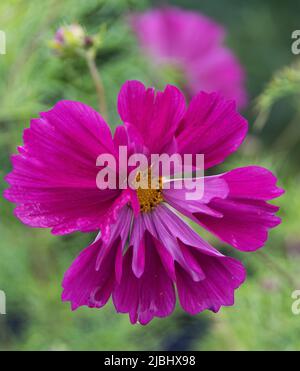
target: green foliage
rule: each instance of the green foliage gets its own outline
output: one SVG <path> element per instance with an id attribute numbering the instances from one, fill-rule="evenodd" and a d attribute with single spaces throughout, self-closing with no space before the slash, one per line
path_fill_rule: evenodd
<path id="1" fill-rule="evenodd" d="M 284 67 L 280 72 L 276 73 L 274 77 L 263 92 L 258 99 L 258 108 L 263 111 L 270 110 L 275 103 L 279 100 L 288 96 L 296 95 L 299 100 L 298 96 L 300 93 L 300 67 L 299 63 L 298 63 L 291 67 Z"/>

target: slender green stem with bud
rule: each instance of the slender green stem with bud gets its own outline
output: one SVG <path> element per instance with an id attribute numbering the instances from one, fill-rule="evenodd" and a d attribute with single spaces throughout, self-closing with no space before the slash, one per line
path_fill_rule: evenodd
<path id="1" fill-rule="evenodd" d="M 94 83 L 96 90 L 98 98 L 98 101 L 100 113 L 105 120 L 107 120 L 107 106 L 106 101 L 105 92 L 101 76 L 97 68 L 95 60 L 95 56 L 94 53 L 87 52 L 85 55 L 90 74 Z"/>

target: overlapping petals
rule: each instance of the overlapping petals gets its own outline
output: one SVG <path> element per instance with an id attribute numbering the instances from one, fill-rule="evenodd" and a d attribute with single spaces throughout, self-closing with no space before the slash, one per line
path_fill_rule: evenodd
<path id="1" fill-rule="evenodd" d="M 125 83 L 120 92 L 118 99 L 118 111 L 123 122 L 128 125 L 133 125 L 139 134 L 150 153 L 165 153 L 168 145 L 172 142 L 176 130 L 185 112 L 185 99 L 182 93 L 175 86 L 167 86 L 163 92 L 155 92 L 155 89 L 151 88 L 146 89 L 144 85 L 137 81 L 130 81 Z"/>
<path id="2" fill-rule="evenodd" d="M 122 273 L 122 254 L 129 232 L 132 212 L 126 207 L 121 210 L 118 220 L 114 225 L 108 241 L 104 241 L 100 235 L 93 244 L 86 248 L 78 257 L 66 273 L 62 284 L 64 289 L 62 296 L 63 301 L 71 301 L 73 311 L 83 305 L 100 308 L 105 305 L 110 297 L 116 281 L 120 280 Z"/>
<path id="3" fill-rule="evenodd" d="M 128 195 L 117 190 L 106 190 L 100 193 L 96 186 L 96 175 L 99 170 L 96 166 L 96 159 L 102 153 L 108 153 L 115 154 L 115 149 L 109 127 L 95 110 L 79 102 L 61 101 L 49 112 L 41 113 L 40 118 L 32 120 L 30 127 L 24 131 L 24 146 L 19 147 L 19 154 L 12 157 L 14 169 L 6 178 L 11 187 L 4 192 L 7 199 L 17 204 L 15 213 L 24 223 L 34 227 L 50 227 L 55 234 L 64 234 L 79 231 L 85 232 L 100 229 L 106 229 L 115 219 L 116 211 L 128 201 Z"/>
<path id="4" fill-rule="evenodd" d="M 202 92 L 193 98 L 176 132 L 176 137 L 179 153 L 203 154 L 205 157 L 205 169 L 209 168 L 222 162 L 231 154 L 239 148 L 246 136 L 248 129 L 247 121 L 238 113 L 234 102 L 226 100 L 216 93 L 209 94 Z"/>
<path id="5" fill-rule="evenodd" d="M 264 245 L 268 237 L 268 230 L 280 224 L 281 219 L 275 215 L 279 208 L 267 202 L 282 195 L 284 191 L 276 186 L 277 179 L 269 170 L 256 166 L 251 166 L 237 169 L 220 175 L 206 178 L 204 184 L 204 195 L 201 199 L 194 201 L 187 201 L 185 196 L 188 190 L 183 189 L 179 191 L 175 190 L 165 190 L 165 199 L 175 208 L 217 236 L 223 241 L 242 251 L 251 251 L 256 250 Z"/>
<path id="6" fill-rule="evenodd" d="M 128 154 L 142 153 L 146 155 L 166 153 L 171 154 L 204 154 L 206 169 L 218 164 L 239 147 L 247 133 L 247 122 L 237 113 L 234 103 L 221 98 L 219 94 L 199 93 L 186 109 L 183 95 L 177 88 L 169 86 L 162 92 L 146 89 L 141 82 L 132 81 L 126 83 L 121 90 L 118 101 L 119 114 L 125 125 L 118 127 L 113 138 L 107 125 L 98 113 L 88 106 L 77 102 L 63 101 L 31 122 L 30 128 L 24 131 L 24 144 L 12 160 L 14 169 L 6 178 L 11 187 L 5 191 L 6 198 L 16 204 L 16 214 L 25 224 L 35 227 L 51 228 L 53 233 L 64 234 L 76 231 L 101 231 L 95 241 L 80 254 L 66 273 L 63 282 L 63 301 L 70 301 L 74 310 L 82 306 L 101 308 L 111 297 L 118 313 L 128 313 L 132 323 L 146 324 L 155 317 L 164 317 L 171 314 L 176 304 L 176 292 L 183 309 L 192 315 L 207 309 L 216 312 L 223 306 L 233 305 L 234 292 L 245 280 L 245 270 L 241 263 L 220 253 L 198 235 L 178 214 L 184 215 L 239 250 L 252 251 L 262 247 L 266 241 L 269 229 L 279 224 L 280 220 L 275 214 L 279 208 L 267 202 L 281 195 L 283 191 L 276 186 L 276 177 L 268 170 L 255 166 L 236 169 L 220 175 L 203 177 L 204 191 L 202 197 L 192 201 L 185 196 L 191 187 L 180 189 L 162 189 L 163 202 L 159 201 L 151 211 L 141 212 L 137 192 L 131 189 L 101 190 L 97 188 L 96 179 L 98 171 L 96 160 L 100 154 L 111 154 L 119 163 L 118 150 L 120 145 L 128 146 Z"/>
<path id="7" fill-rule="evenodd" d="M 239 261 L 225 257 L 200 238 L 195 232 L 172 211 L 163 205 L 157 208 L 157 212 L 152 216 L 141 214 L 135 222 L 135 231 L 129 232 L 130 218 L 134 216 L 131 211 L 126 205 L 120 214 L 109 243 L 104 244 L 100 237 L 77 258 L 65 276 L 63 283 L 64 290 L 63 299 L 71 301 L 73 310 L 83 305 L 91 307 L 101 307 L 105 305 L 111 295 L 117 311 L 123 313 L 128 313 L 132 323 L 146 324 L 155 317 L 164 317 L 170 315 L 174 309 L 176 300 L 175 288 L 176 286 L 180 302 L 184 310 L 191 314 L 195 314 L 207 309 L 217 312 L 221 306 L 232 305 L 234 301 L 234 290 L 241 285 L 245 278 L 245 270 Z M 126 249 L 124 242 L 128 237 L 131 241 Z"/>
<path id="8" fill-rule="evenodd" d="M 131 126 L 131 142 L 139 140 L 147 149 L 149 153 L 158 153 L 203 154 L 205 158 L 205 169 L 223 162 L 225 158 L 237 150 L 245 138 L 248 130 L 247 121 L 238 113 L 234 102 L 226 100 L 216 93 L 209 93 L 202 92 L 195 96 L 186 110 L 183 96 L 178 89 L 169 85 L 164 92 L 157 92 L 153 89 L 146 89 L 142 83 L 135 81 L 129 81 L 122 87 L 118 100 L 118 106 L 120 117 L 127 125 Z"/>

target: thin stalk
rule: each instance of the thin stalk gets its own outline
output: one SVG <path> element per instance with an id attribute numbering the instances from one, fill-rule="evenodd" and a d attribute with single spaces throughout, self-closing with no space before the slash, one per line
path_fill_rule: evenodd
<path id="1" fill-rule="evenodd" d="M 99 109 L 102 116 L 106 121 L 107 119 L 107 106 L 106 102 L 105 91 L 102 80 L 101 76 L 97 68 L 95 60 L 95 56 L 91 53 L 86 53 L 86 59 L 90 74 L 95 86 L 97 94 L 98 100 Z"/>

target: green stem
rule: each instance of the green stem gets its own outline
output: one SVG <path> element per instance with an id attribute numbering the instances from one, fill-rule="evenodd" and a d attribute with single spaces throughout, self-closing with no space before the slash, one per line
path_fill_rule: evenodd
<path id="1" fill-rule="evenodd" d="M 95 56 L 91 53 L 86 53 L 86 59 L 90 74 L 94 83 L 96 90 L 98 98 L 98 103 L 100 112 L 104 119 L 107 120 L 107 106 L 106 101 L 105 92 L 103 84 L 102 79 L 96 65 L 95 58 Z"/>
<path id="2" fill-rule="evenodd" d="M 264 128 L 266 124 L 270 114 L 270 110 L 268 108 L 267 110 L 261 111 L 258 115 L 253 125 L 253 131 L 256 133 L 260 133 Z"/>

